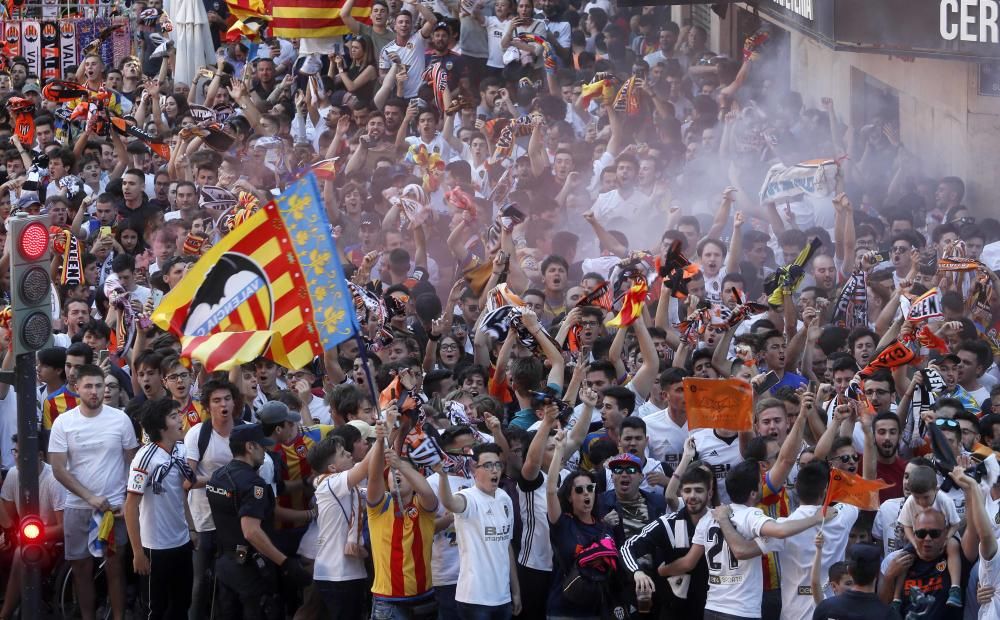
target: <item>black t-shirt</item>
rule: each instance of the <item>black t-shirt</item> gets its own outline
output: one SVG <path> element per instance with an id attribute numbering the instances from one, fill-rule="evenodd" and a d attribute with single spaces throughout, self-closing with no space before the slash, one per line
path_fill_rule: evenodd
<path id="1" fill-rule="evenodd" d="M 860 592 L 849 590 L 842 594 L 823 601 L 816 607 L 812 620 L 869 620 L 877 618 L 887 620 L 901 620 L 898 612 L 879 600 L 875 593 Z"/>
<path id="2" fill-rule="evenodd" d="M 934 597 L 934 602 L 927 617 L 937 620 L 962 620 L 964 611 L 959 607 L 950 607 L 946 605 L 951 584 L 947 566 L 947 554 L 944 550 L 939 557 L 932 561 L 924 561 L 917 556 L 913 545 L 908 545 L 903 549 L 914 556 L 914 562 L 906 573 L 903 590 L 903 602 L 900 614 L 904 617 L 910 610 L 910 601 L 909 592 L 911 587 L 918 587 L 923 593 Z M 970 567 L 963 556 L 962 561 L 962 577 L 969 575 Z"/>

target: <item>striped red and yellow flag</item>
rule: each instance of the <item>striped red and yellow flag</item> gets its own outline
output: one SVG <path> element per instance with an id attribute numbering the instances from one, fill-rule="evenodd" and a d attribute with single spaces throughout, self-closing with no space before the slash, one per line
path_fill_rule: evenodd
<path id="1" fill-rule="evenodd" d="M 247 18 L 266 15 L 267 8 L 263 0 L 226 0 L 227 7 L 232 15 L 238 20 L 246 20 Z"/>
<path id="2" fill-rule="evenodd" d="M 199 360 L 208 371 L 225 370 L 264 355 L 286 368 L 299 369 L 357 331 L 352 299 L 331 236 L 315 233 L 329 230 L 329 222 L 325 214 L 314 175 L 308 174 L 288 187 L 280 197 L 261 208 L 226 235 L 190 269 L 178 285 L 165 296 L 152 317 L 154 323 L 181 338 L 184 357 Z"/>
<path id="3" fill-rule="evenodd" d="M 341 19 L 340 8 L 343 4 L 343 0 L 271 0 L 272 21 L 270 25 L 271 35 L 275 37 L 292 38 L 318 38 L 344 35 L 351 32 Z M 351 12 L 352 17 L 364 23 L 370 23 L 370 17 L 372 0 L 357 0 Z"/>
<path id="4" fill-rule="evenodd" d="M 42 424 L 44 429 L 49 430 L 58 416 L 78 406 L 78 396 L 67 389 L 67 385 L 64 385 L 47 397 L 44 401 L 42 407 Z"/>

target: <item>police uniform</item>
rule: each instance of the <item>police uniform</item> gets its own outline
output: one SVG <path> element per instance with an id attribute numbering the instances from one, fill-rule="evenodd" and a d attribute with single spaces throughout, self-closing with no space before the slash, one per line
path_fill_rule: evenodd
<path id="1" fill-rule="evenodd" d="M 216 529 L 219 555 L 216 561 L 216 574 L 220 586 L 217 603 L 220 613 L 217 617 L 238 617 L 241 608 L 243 620 L 254 620 L 281 614 L 275 603 L 277 568 L 273 563 L 257 551 L 244 537 L 241 525 L 241 517 L 251 517 L 260 520 L 263 530 L 270 536 L 275 509 L 275 499 L 271 488 L 258 474 L 253 466 L 238 459 L 234 459 L 215 471 L 206 486 L 207 497 Z M 230 438 L 234 442 L 238 438 L 256 442 L 264 446 L 272 445 L 273 441 L 265 438 L 259 424 L 235 427 Z"/>

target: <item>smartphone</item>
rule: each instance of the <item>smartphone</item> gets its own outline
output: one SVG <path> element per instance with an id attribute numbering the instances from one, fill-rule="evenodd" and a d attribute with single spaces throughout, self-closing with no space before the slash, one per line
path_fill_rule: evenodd
<path id="1" fill-rule="evenodd" d="M 807 387 L 807 391 L 812 394 L 816 394 L 818 392 L 819 384 L 816 380 L 809 380 Z"/>
<path id="2" fill-rule="evenodd" d="M 754 391 L 758 395 L 766 393 L 773 387 L 779 383 L 780 379 L 774 371 L 770 371 L 766 374 L 762 383 L 758 384 Z"/>
<path id="3" fill-rule="evenodd" d="M 101 237 L 108 236 L 112 236 L 112 228 L 109 226 L 101 226 L 99 230 L 99 236 Z"/>
<path id="4" fill-rule="evenodd" d="M 109 350 L 105 349 L 101 349 L 98 356 L 99 365 L 103 365 L 106 360 L 108 359 L 109 355 Z"/>

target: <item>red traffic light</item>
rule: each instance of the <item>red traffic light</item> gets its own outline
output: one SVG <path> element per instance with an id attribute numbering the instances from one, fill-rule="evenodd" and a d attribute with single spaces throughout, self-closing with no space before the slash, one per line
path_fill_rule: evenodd
<path id="1" fill-rule="evenodd" d="M 43 257 L 49 247 L 50 239 L 49 231 L 43 223 L 39 222 L 33 222 L 24 228 L 20 237 L 17 241 L 18 250 L 21 256 L 26 260 L 37 260 Z"/>
<path id="2" fill-rule="evenodd" d="M 27 542 L 36 542 L 42 539 L 44 532 L 44 525 L 39 517 L 35 516 L 26 516 L 21 520 L 20 529 L 22 541 Z"/>

